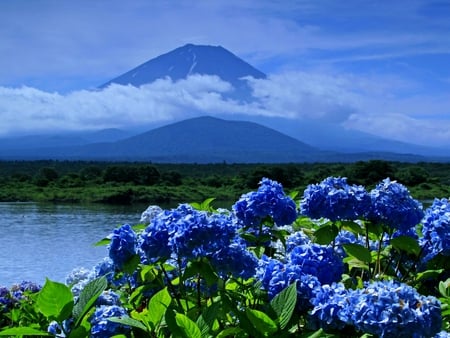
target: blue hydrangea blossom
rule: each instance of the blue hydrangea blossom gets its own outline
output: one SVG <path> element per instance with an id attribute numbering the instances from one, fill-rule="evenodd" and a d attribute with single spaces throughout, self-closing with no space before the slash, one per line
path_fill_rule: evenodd
<path id="1" fill-rule="evenodd" d="M 366 283 L 364 289 L 349 290 L 348 295 L 348 306 L 343 309 L 338 313 L 341 320 L 355 326 L 357 330 L 384 338 L 401 338 L 414 337 L 419 338 L 432 337 L 440 331 L 442 323 L 440 302 L 436 298 L 429 296 L 428 297 L 420 295 L 413 287 L 393 281 L 374 281 L 376 282 Z"/>
<path id="2" fill-rule="evenodd" d="M 267 291 L 269 299 L 273 299 L 277 294 L 290 285 L 295 282 L 297 287 L 297 302 L 296 307 L 301 312 L 308 310 L 311 308 L 310 300 L 316 288 L 320 287 L 320 283 L 317 277 L 311 275 L 303 272 L 301 267 L 297 265 L 289 263 L 284 263 L 276 259 L 265 256 L 260 260 L 256 274 L 256 278 L 261 281 L 263 288 Z"/>
<path id="3" fill-rule="evenodd" d="M 119 228 L 114 230 L 110 237 L 111 237 L 111 241 L 109 247 L 109 256 L 113 261 L 117 268 L 121 269 L 127 261 L 137 253 L 137 235 L 129 224 L 124 224 Z"/>
<path id="4" fill-rule="evenodd" d="M 422 222 L 423 226 L 422 231 L 423 236 L 419 242 L 424 252 L 424 257 L 423 261 L 426 262 L 439 254 L 446 256 L 450 256 L 450 201 L 445 198 L 441 199 L 435 199 L 432 205 L 426 209 L 424 218 Z"/>
<path id="5" fill-rule="evenodd" d="M 371 206 L 368 217 L 373 222 L 385 225 L 394 230 L 398 230 L 402 233 L 408 233 L 412 227 L 414 227 L 419 224 L 424 215 L 421 203 L 412 198 L 407 188 L 403 185 L 387 178 L 380 183 L 370 192 L 371 202 Z"/>
<path id="6" fill-rule="evenodd" d="M 328 177 L 318 184 L 314 184 L 308 185 L 304 192 L 300 205 L 301 214 L 314 219 L 326 218 L 332 221 L 345 220 L 355 220 L 360 218 L 365 215 L 366 211 L 370 205 L 370 197 L 364 187 L 356 185 L 349 185 L 346 178 L 336 177 Z"/>
<path id="7" fill-rule="evenodd" d="M 280 183 L 267 178 L 263 178 L 257 191 L 252 192 L 242 195 L 240 199 L 232 206 L 233 210 L 236 216 L 242 223 L 246 227 L 258 227 L 265 218 L 271 217 L 276 225 L 280 226 L 292 224 L 297 219 L 297 207 L 294 201 L 290 197 L 286 195 Z"/>
<path id="8" fill-rule="evenodd" d="M 118 334 L 127 334 L 130 330 L 130 328 L 121 324 L 113 322 L 108 320 L 108 318 L 115 317 L 123 317 L 128 315 L 125 309 L 119 306 L 115 305 L 110 306 L 106 305 L 101 305 L 103 306 L 98 307 L 90 318 L 91 328 L 91 338 L 108 338 Z"/>
<path id="9" fill-rule="evenodd" d="M 299 266 L 303 273 L 312 275 L 318 278 L 321 284 L 329 284 L 340 281 L 344 270 L 344 265 L 341 258 L 335 252 L 331 247 L 321 245 L 314 243 L 301 245 L 294 248 L 289 255 L 289 259 L 290 263 Z"/>

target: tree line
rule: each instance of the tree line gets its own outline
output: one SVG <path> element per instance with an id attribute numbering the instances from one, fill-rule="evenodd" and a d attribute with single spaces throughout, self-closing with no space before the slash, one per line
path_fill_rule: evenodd
<path id="1" fill-rule="evenodd" d="M 48 161 L 0 161 L 0 187 L 11 186 L 32 186 L 42 188 L 80 188 L 90 186 L 117 186 L 138 187 L 142 186 L 179 187 L 191 187 L 229 190 L 235 193 L 248 191 L 257 187 L 261 178 L 266 177 L 282 183 L 285 189 L 302 191 L 308 184 L 317 183 L 329 176 L 347 177 L 349 183 L 371 187 L 387 177 L 398 181 L 422 196 L 450 197 L 450 163 L 404 163 L 379 160 L 363 161 L 352 163 L 297 163 L 275 164 L 229 164 L 225 163 L 205 164 L 171 164 L 127 162 Z"/>

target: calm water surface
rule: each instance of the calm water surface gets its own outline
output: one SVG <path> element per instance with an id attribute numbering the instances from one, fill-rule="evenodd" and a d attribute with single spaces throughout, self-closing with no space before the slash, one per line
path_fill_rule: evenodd
<path id="1" fill-rule="evenodd" d="M 0 286 L 7 286 L 25 280 L 33 281 L 43 285 L 46 277 L 56 281 L 64 282 L 65 276 L 77 267 L 91 268 L 108 254 L 105 246 L 95 247 L 94 244 L 106 236 L 116 227 L 125 223 L 134 224 L 138 223 L 142 212 L 147 206 L 131 206 L 87 205 L 69 205 L 26 203 L 0 203 L 0 213 L 1 217 L 0 226 L 1 235 L 0 248 Z"/>

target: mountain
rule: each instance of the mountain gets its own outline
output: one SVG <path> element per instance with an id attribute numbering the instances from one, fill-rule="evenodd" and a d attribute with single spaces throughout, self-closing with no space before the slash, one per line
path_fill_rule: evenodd
<path id="1" fill-rule="evenodd" d="M 74 146 L 69 146 L 0 150 L 0 159 L 34 159 L 85 160 L 120 161 L 142 161 L 160 163 L 276 163 L 299 162 L 352 162 L 360 160 L 382 159 L 397 161 L 417 162 L 428 160 L 424 157 L 415 155 L 405 155 L 386 152 L 365 152 L 346 154 L 328 151 L 323 151 L 277 131 L 257 123 L 245 121 L 231 121 L 207 116 L 180 121 L 133 136 L 113 142 L 94 143 Z"/>
<path id="2" fill-rule="evenodd" d="M 150 83 L 158 79 L 169 77 L 174 81 L 184 79 L 194 74 L 218 76 L 223 80 L 232 84 L 234 88 L 234 92 L 231 96 L 238 99 L 244 99 L 249 97 L 250 89 L 243 77 L 250 76 L 256 78 L 266 78 L 266 75 L 221 46 L 213 46 L 186 44 L 186 45 L 154 58 L 107 82 L 99 87 L 104 88 L 112 84 L 132 85 L 138 87 L 142 85 Z"/>

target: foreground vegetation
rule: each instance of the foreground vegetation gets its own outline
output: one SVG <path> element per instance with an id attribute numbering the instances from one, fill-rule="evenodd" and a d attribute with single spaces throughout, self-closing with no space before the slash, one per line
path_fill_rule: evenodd
<path id="1" fill-rule="evenodd" d="M 262 177 L 269 177 L 281 183 L 291 191 L 303 191 L 307 185 L 321 180 L 331 175 L 348 178 L 348 182 L 372 187 L 381 179 L 387 177 L 400 182 L 409 188 L 413 196 L 421 200 L 430 200 L 437 196 L 444 197 L 450 196 L 450 163 L 420 163 L 414 164 L 374 160 L 366 162 L 325 164 L 211 164 L 207 165 L 189 164 L 159 164 L 55 161 L 0 161 L 0 201 L 23 201 L 84 202 L 125 204 L 137 203 L 173 205 L 179 202 L 204 200 L 210 196 L 215 196 L 218 203 L 230 203 L 250 189 L 255 189 Z"/>
<path id="2" fill-rule="evenodd" d="M 372 190 L 360 185 L 350 185 L 344 178 L 328 177 L 319 183 L 308 185 L 302 195 L 286 195 L 280 183 L 266 178 L 261 180 L 257 189 L 241 196 L 229 210 L 212 208 L 210 199 L 202 203 L 182 204 L 176 208 L 164 210 L 157 206 L 150 206 L 142 215 L 141 223 L 135 225 L 123 224 L 97 245 L 108 245 L 109 256 L 90 269 L 80 268 L 73 271 L 64 283 L 47 280 L 43 288 L 28 282 L 0 290 L 0 336 L 107 337 L 183 337 L 187 338 L 232 337 L 360 337 L 403 338 L 450 337 L 450 200 L 443 198 L 434 200 L 431 206 L 425 210 L 403 185 L 388 179 L 381 180 Z"/>

